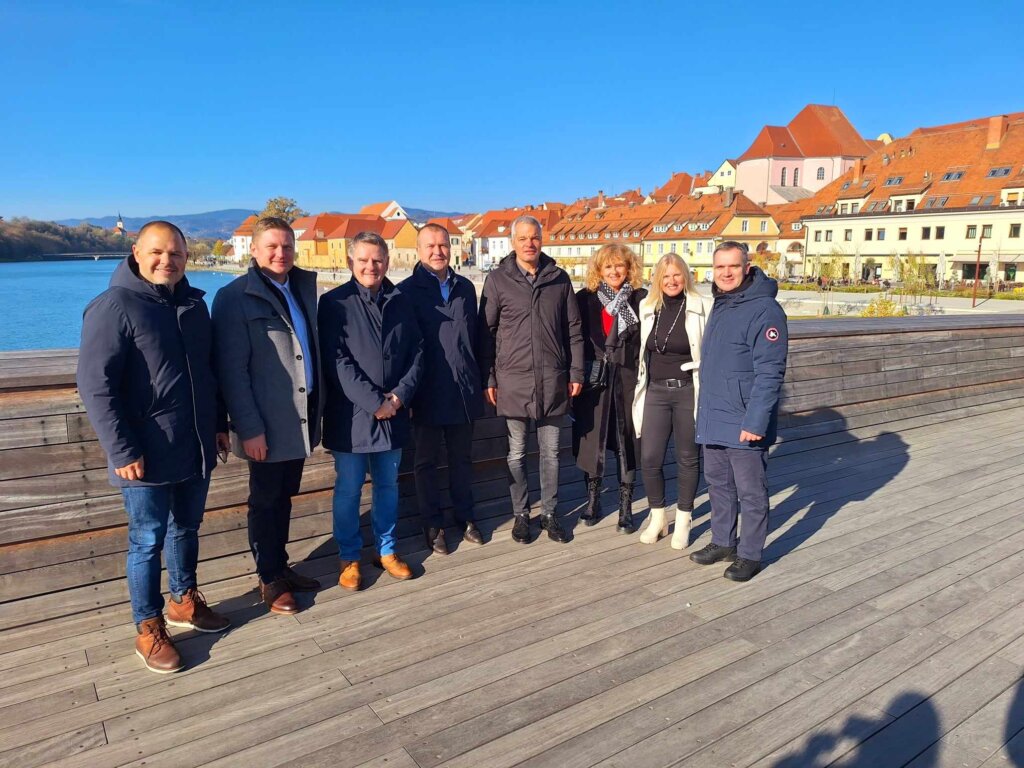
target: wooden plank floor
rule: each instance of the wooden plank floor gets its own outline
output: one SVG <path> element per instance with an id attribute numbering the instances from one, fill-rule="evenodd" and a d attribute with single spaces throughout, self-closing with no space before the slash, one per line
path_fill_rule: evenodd
<path id="1" fill-rule="evenodd" d="M 812 766 L 1024 766 L 1024 443 L 1018 428 L 1024 407 L 775 456 L 770 465 L 773 510 L 764 572 L 744 586 L 721 579 L 723 566 L 700 568 L 662 542 L 650 547 L 615 533 L 613 514 L 562 547 L 542 538 L 527 546 L 514 545 L 504 519 L 483 548 L 463 544 L 446 559 L 420 552 L 410 558 L 424 573 L 412 582 L 396 583 L 370 569 L 370 587 L 354 595 L 334 587 L 335 565 L 330 558 L 302 564 L 325 585 L 307 610 L 294 617 L 267 616 L 255 600 L 250 577 L 213 584 L 206 592 L 236 623 L 224 637 L 174 633 L 190 668 L 174 676 L 147 673 L 134 655 L 127 614 L 66 618 L 0 633 L 0 766 L 372 766 L 376 768 L 654 766 L 793 768 Z M 692 549 L 708 541 L 707 496 L 701 493 Z M 562 499 L 571 522 L 580 500 Z"/>

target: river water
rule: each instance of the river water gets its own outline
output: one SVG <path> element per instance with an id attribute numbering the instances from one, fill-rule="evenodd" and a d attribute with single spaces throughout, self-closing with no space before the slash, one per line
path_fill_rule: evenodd
<path id="1" fill-rule="evenodd" d="M 88 302 L 108 286 L 111 274 L 120 261 L 83 259 L 72 261 L 0 263 L 0 351 L 38 349 L 75 348 L 79 346 L 83 311 Z M 189 271 L 188 278 L 192 285 L 205 291 L 207 304 L 211 306 L 215 292 L 235 278 L 232 274 L 204 271 Z"/>

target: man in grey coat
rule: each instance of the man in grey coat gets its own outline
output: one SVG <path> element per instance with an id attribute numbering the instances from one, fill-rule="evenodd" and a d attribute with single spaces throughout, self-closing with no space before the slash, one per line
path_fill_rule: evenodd
<path id="1" fill-rule="evenodd" d="M 480 307 L 481 321 L 480 368 L 485 381 L 485 398 L 506 418 L 509 442 L 508 463 L 513 511 L 515 518 L 512 536 L 517 543 L 529 543 L 530 529 L 526 460 L 526 442 L 529 422 L 535 423 L 540 451 L 541 525 L 552 540 L 562 543 L 568 540 L 555 515 L 558 486 L 558 446 L 560 430 L 571 401 L 581 391 L 584 374 L 584 350 L 580 315 L 571 280 L 541 249 L 542 231 L 539 221 L 526 214 L 515 219 L 509 231 L 514 249 L 485 280 Z"/>
<path id="2" fill-rule="evenodd" d="M 247 273 L 216 293 L 213 310 L 217 371 L 228 410 L 233 453 L 249 462 L 248 528 L 250 547 L 256 564 L 261 596 L 271 612 L 289 615 L 299 611 L 293 592 L 318 590 L 319 581 L 299 574 L 288 566 L 287 546 L 293 497 L 299 490 L 305 460 L 320 441 L 323 387 L 317 327 L 316 274 L 296 267 L 294 232 L 285 220 L 268 216 L 255 223 L 252 239 L 253 260 Z"/>

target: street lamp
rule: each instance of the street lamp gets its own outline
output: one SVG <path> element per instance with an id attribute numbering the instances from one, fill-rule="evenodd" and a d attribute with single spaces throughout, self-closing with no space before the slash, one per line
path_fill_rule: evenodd
<path id="1" fill-rule="evenodd" d="M 982 245 L 984 237 L 984 226 L 980 231 L 978 248 L 977 253 L 973 289 L 972 308 L 976 307 L 978 284 L 980 280 L 980 262 L 982 249 Z"/>

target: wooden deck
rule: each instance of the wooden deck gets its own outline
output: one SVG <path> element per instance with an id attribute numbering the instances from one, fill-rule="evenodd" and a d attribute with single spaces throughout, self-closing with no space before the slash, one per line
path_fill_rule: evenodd
<path id="1" fill-rule="evenodd" d="M 1024 733 L 1024 694 L 1019 687 L 1024 651 L 1024 443 L 1019 436 L 1020 408 L 774 458 L 771 471 L 774 510 L 766 570 L 746 586 L 721 579 L 722 566 L 699 568 L 661 542 L 651 547 L 616 533 L 610 516 L 563 547 L 541 539 L 525 547 L 513 544 L 503 523 L 484 547 L 461 546 L 448 558 L 417 557 L 424 574 L 403 584 L 384 576 L 358 595 L 338 590 L 331 560 L 318 562 L 324 588 L 309 609 L 295 617 L 270 616 L 255 606 L 249 577 L 220 584 L 207 595 L 228 611 L 236 626 L 222 637 L 177 633 L 189 670 L 166 678 L 144 671 L 131 652 L 130 625 L 50 621 L 48 640 L 18 649 L 18 629 L 0 637 L 0 763 L 25 768 L 56 758 L 66 766 L 292 765 L 297 766 L 616 766 L 1019 765 Z M 708 538 L 706 496 L 701 496 L 696 530 L 702 545 Z"/>
<path id="2" fill-rule="evenodd" d="M 296 617 L 270 616 L 258 605 L 247 560 L 224 516 L 203 540 L 215 559 L 205 564 L 204 592 L 235 624 L 221 637 L 174 631 L 189 669 L 162 677 L 144 670 L 132 651 L 133 630 L 120 588 L 123 554 L 102 536 L 114 514 L 47 496 L 0 461 L 0 671 L 0 766 L 371 766 L 375 768 L 655 766 L 802 768 L 809 766 L 1024 766 L 1024 452 L 1020 328 L 1000 330 L 973 330 L 946 336 L 908 326 L 890 355 L 879 335 L 806 336 L 793 347 L 787 391 L 784 438 L 769 464 L 773 508 L 764 572 L 744 586 L 720 578 L 725 566 L 698 567 L 663 541 L 650 547 L 615 532 L 609 492 L 607 517 L 594 528 L 576 527 L 571 543 L 515 545 L 501 494 L 483 503 L 486 546 L 460 545 L 449 557 L 427 556 L 411 532 L 403 541 L 419 577 L 401 584 L 368 568 L 370 586 L 355 595 L 336 588 L 336 559 L 323 545 L 323 491 L 310 491 L 310 528 L 300 571 L 320 577 L 323 588 Z M 52 444 L 58 473 L 91 452 L 45 419 L 18 415 L 14 391 L 5 415 L 25 422 L 23 433 L 0 432 L 11 458 Z M 560 510 L 573 525 L 583 486 L 567 466 Z M 701 490 L 691 551 L 708 541 L 707 495 Z M 40 555 L 38 534 L 52 509 L 57 536 Z M 963 386 L 944 392 L 920 382 L 956 376 Z M 41 373 L 61 384 L 56 360 Z"/>

